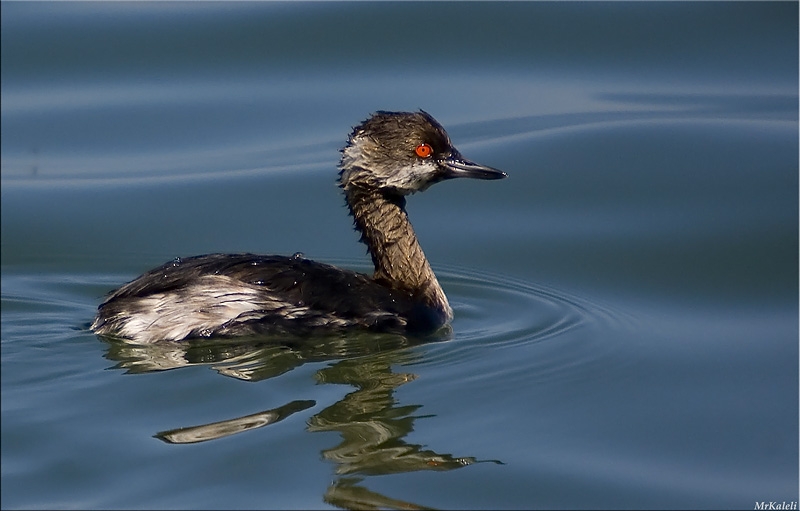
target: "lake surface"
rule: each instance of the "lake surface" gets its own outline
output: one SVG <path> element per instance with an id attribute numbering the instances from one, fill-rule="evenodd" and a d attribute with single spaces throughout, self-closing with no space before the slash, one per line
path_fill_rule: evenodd
<path id="1" fill-rule="evenodd" d="M 445 508 L 742 508 L 798 500 L 798 3 L 31 3 L 3 2 L 2 13 L 2 495 L 2 508 Z M 98 338 L 87 329 L 104 294 L 173 257 L 215 252 L 304 253 L 306 257 L 367 272 L 371 269 L 335 183 L 339 150 L 352 128 L 374 111 L 421 109 L 437 117 L 465 157 L 507 171 L 508 180 L 446 182 L 408 199 L 409 216 L 456 313 L 451 330 L 427 342 L 396 336 L 351 335 L 290 344 L 264 338 L 137 346 Z"/>

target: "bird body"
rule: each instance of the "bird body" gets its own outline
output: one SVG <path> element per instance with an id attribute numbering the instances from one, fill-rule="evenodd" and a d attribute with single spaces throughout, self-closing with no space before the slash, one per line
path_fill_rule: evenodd
<path id="1" fill-rule="evenodd" d="M 465 160 L 451 144 L 444 129 L 427 112 L 378 112 L 353 130 L 341 157 L 339 183 L 356 226 L 376 268 L 373 277 L 306 259 L 300 255 L 212 254 L 174 260 L 148 272 L 110 294 L 100 306 L 91 328 L 96 333 L 146 344 L 163 340 L 176 341 L 200 337 L 269 334 L 309 335 L 317 332 L 358 328 L 379 332 L 422 334 L 434 331 L 453 319 L 452 309 L 418 242 L 405 210 L 405 196 L 443 180 L 458 177 L 493 179 L 507 177 L 503 172 Z"/>

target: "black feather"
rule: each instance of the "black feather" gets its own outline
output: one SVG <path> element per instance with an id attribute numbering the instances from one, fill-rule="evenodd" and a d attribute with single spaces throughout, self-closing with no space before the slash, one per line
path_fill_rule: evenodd
<path id="1" fill-rule="evenodd" d="M 155 294 L 179 291 L 203 276 L 218 275 L 230 277 L 243 283 L 263 288 L 265 294 L 281 297 L 284 302 L 306 307 L 322 315 L 334 314 L 338 318 L 349 320 L 365 319 L 362 324 L 366 329 L 382 332 L 426 332 L 438 328 L 445 321 L 438 312 L 421 304 L 410 294 L 380 285 L 367 275 L 294 256 L 244 254 L 213 254 L 176 259 L 147 272 L 109 295 L 99 309 L 99 316 L 112 316 L 115 311 L 126 307 L 128 302 Z M 285 318 L 279 313 L 265 311 L 262 318 L 237 324 L 223 325 L 218 333 L 226 335 L 285 332 L 308 334 L 316 330 L 313 324 L 305 325 L 301 322 Z"/>

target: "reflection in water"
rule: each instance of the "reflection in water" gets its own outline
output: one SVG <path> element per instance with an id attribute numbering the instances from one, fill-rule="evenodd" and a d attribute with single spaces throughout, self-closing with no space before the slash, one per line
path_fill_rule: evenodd
<path id="1" fill-rule="evenodd" d="M 452 330 L 446 329 L 435 337 L 423 340 L 413 340 L 399 335 L 381 334 L 345 334 L 304 338 L 242 337 L 233 339 L 207 339 L 188 342 L 161 342 L 148 345 L 138 345 L 107 339 L 110 348 L 105 357 L 118 363 L 113 368 L 125 369 L 127 373 L 143 373 L 167 370 L 193 365 L 208 365 L 221 374 L 242 380 L 257 381 L 276 377 L 308 362 L 318 362 L 365 356 L 422 343 L 447 340 L 451 336 Z"/>
<path id="2" fill-rule="evenodd" d="M 221 438 L 252 429 L 258 428 L 281 421 L 293 413 L 315 406 L 315 401 L 309 400 L 307 401 L 294 401 L 278 408 L 237 418 L 198 426 L 184 427 L 157 433 L 155 437 L 163 440 L 168 443 L 178 444 L 195 443 Z"/>
<path id="3" fill-rule="evenodd" d="M 325 502 L 344 509 L 364 509 L 368 510 L 379 509 L 390 509 L 413 510 L 432 509 L 405 501 L 390 498 L 357 485 L 363 478 L 342 477 L 333 483 L 329 488 L 324 497 Z"/>
<path id="4" fill-rule="evenodd" d="M 343 440 L 338 445 L 322 451 L 323 458 L 335 463 L 338 477 L 327 489 L 323 498 L 329 504 L 348 509 L 425 509 L 418 505 L 387 497 L 360 486 L 365 476 L 369 476 L 426 470 L 445 471 L 476 463 L 475 458 L 438 453 L 421 445 L 408 443 L 403 439 L 413 430 L 414 420 L 427 416 L 413 414 L 423 405 L 400 405 L 394 397 L 394 389 L 415 379 L 415 374 L 393 372 L 393 366 L 405 366 L 420 361 L 421 355 L 409 347 L 420 342 L 396 335 L 361 334 L 276 343 L 275 339 L 256 338 L 244 340 L 201 341 L 188 343 L 161 343 L 143 346 L 111 341 L 106 357 L 117 362 L 116 367 L 131 373 L 143 373 L 201 364 L 209 365 L 221 374 L 246 381 L 257 381 L 275 377 L 307 362 L 337 361 L 315 373 L 318 383 L 353 385 L 357 389 L 309 418 L 308 431 L 338 432 Z M 155 437 L 170 443 L 196 443 L 224 437 L 277 422 L 292 414 L 314 406 L 314 401 L 293 401 L 275 409 L 203 425 L 178 428 L 157 433 Z M 452 333 L 448 330 L 440 336 L 425 342 L 447 340 Z"/>
<path id="5" fill-rule="evenodd" d="M 376 475 L 424 470 L 449 470 L 476 462 L 474 458 L 455 458 L 448 454 L 439 454 L 430 450 L 423 450 L 420 445 L 407 443 L 402 439 L 412 431 L 415 419 L 425 417 L 412 415 L 421 405 L 398 406 L 392 394 L 395 388 L 414 379 L 414 374 L 393 373 L 390 365 L 399 363 L 406 364 L 417 358 L 408 351 L 377 354 L 366 359 L 352 359 L 344 360 L 317 372 L 317 379 L 323 383 L 351 384 L 358 389 L 347 395 L 341 400 L 311 417 L 308 422 L 310 431 L 338 431 L 344 440 L 337 446 L 323 451 L 323 457 L 337 463 L 336 473 L 341 475 L 356 473 L 367 475 Z"/>

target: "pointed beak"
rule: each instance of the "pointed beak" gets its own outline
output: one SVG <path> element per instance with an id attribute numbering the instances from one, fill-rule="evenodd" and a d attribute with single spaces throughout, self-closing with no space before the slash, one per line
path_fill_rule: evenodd
<path id="1" fill-rule="evenodd" d="M 459 153 L 455 151 L 448 157 L 440 162 L 445 171 L 444 179 L 459 178 L 470 178 L 486 180 L 493 180 L 506 178 L 508 174 L 494 168 L 478 164 L 466 159 Z"/>

